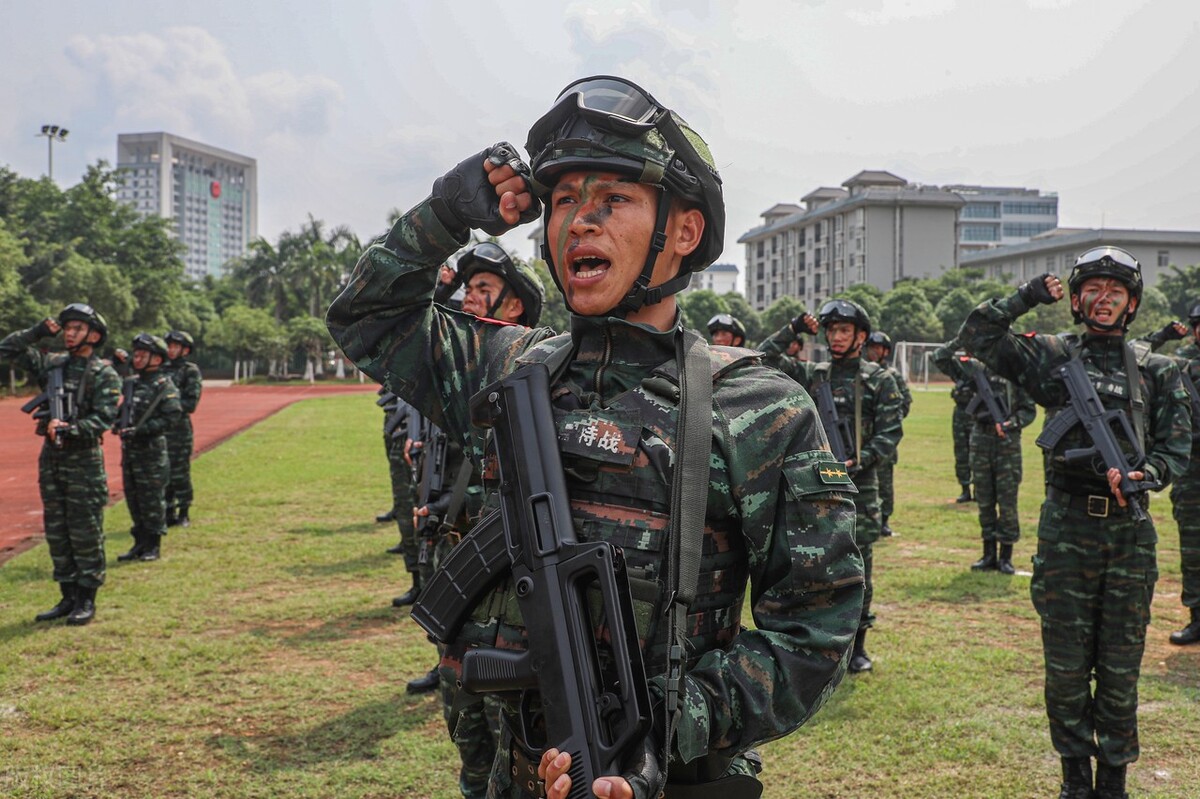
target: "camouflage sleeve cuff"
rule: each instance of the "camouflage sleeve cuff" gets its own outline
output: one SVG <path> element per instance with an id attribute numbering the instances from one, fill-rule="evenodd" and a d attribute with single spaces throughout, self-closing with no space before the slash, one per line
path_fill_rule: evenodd
<path id="1" fill-rule="evenodd" d="M 469 231 L 450 231 L 433 210 L 430 198 L 427 198 L 398 218 L 389 231 L 383 243 L 385 247 L 398 254 L 422 255 L 437 254 L 436 259 L 439 266 L 444 256 L 454 252 L 468 241 Z"/>
<path id="2" fill-rule="evenodd" d="M 1010 320 L 1015 319 L 1029 312 L 1030 308 L 1021 297 L 1019 293 L 1015 292 L 1007 298 L 999 300 L 996 304 L 997 308 L 1007 315 Z"/>

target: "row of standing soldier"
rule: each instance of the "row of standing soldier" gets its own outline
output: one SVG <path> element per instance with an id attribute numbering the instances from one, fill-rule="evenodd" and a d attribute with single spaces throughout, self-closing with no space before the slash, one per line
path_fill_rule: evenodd
<path id="1" fill-rule="evenodd" d="M 44 392 L 24 407 L 37 419 L 35 433 L 45 437 L 38 466 L 44 530 L 61 599 L 54 607 L 36 616 L 37 622 L 66 618 L 70 626 L 86 625 L 94 618 L 96 594 L 107 578 L 103 513 L 109 497 L 102 445 L 103 434 L 111 430 L 122 437 L 122 479 L 133 523 L 134 547 L 119 560 L 157 560 L 168 522 L 167 499 L 169 490 L 179 505 L 173 520 L 187 522 L 192 493 L 190 478 L 191 432 L 189 416 L 200 396 L 200 370 L 185 360 L 191 346 L 190 335 L 174 330 L 167 339 L 186 342 L 172 359 L 170 346 L 163 338 L 143 333 L 133 339 L 132 367 L 138 374 L 124 383 L 110 362 L 100 358 L 98 351 L 108 337 L 108 325 L 103 316 L 88 304 L 72 303 L 55 318 L 47 318 L 31 328 L 12 333 L 0 341 L 0 358 L 15 364 L 36 379 Z M 66 353 L 45 352 L 38 343 L 62 331 Z M 185 441 L 168 457 L 168 441 Z M 180 404 L 181 393 L 190 399 L 190 407 Z M 181 389 L 169 375 L 180 375 Z"/>

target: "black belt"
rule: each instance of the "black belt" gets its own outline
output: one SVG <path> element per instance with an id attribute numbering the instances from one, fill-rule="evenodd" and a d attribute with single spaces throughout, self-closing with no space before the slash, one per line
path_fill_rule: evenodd
<path id="1" fill-rule="evenodd" d="M 1053 486 L 1046 486 L 1046 497 L 1049 501 L 1095 518 L 1106 518 L 1122 513 L 1129 513 L 1129 507 L 1121 508 L 1115 497 L 1111 495 L 1086 495 L 1067 492 Z M 1127 498 L 1128 501 L 1141 503 L 1144 509 L 1148 504 L 1147 498 L 1143 497 Z"/>
<path id="2" fill-rule="evenodd" d="M 521 790 L 523 796 L 535 799 L 545 799 L 545 785 L 538 775 L 539 755 L 536 760 L 524 751 L 522 747 L 514 741 L 510 751 L 510 765 L 513 784 Z"/>

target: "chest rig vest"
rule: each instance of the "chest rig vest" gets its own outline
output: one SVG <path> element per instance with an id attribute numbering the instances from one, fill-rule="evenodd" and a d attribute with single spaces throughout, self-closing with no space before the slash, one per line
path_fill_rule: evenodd
<path id="1" fill-rule="evenodd" d="M 1063 341 L 1072 357 L 1081 359 L 1104 409 L 1124 411 L 1141 446 L 1137 447 L 1122 434 L 1119 427 L 1114 427 L 1123 452 L 1130 456 L 1140 447 L 1144 452 L 1150 421 L 1146 387 L 1139 367 L 1145 364 L 1151 349 L 1142 342 L 1086 347 L 1077 334 L 1062 334 L 1058 337 Z M 1068 463 L 1065 458 L 1066 450 L 1090 447 L 1090 441 L 1082 425 L 1077 425 L 1065 434 L 1046 460 L 1046 480 L 1049 485 L 1072 494 L 1081 495 L 1092 494 L 1107 495 L 1109 490 L 1102 463 L 1086 462 Z M 1057 415 L 1065 406 L 1067 395 L 1063 386 L 1060 404 L 1047 408 L 1047 421 Z"/>
<path id="2" fill-rule="evenodd" d="M 862 444 L 873 437 L 875 410 L 878 393 L 879 376 L 885 369 L 879 365 L 856 357 L 854 368 L 832 362 L 823 362 L 814 367 L 815 380 L 829 383 L 839 418 L 850 420 L 856 460 L 860 458 Z"/>
<path id="3" fill-rule="evenodd" d="M 58 355 L 49 363 L 47 371 L 56 369 L 62 372 L 64 395 L 65 421 L 72 424 L 92 410 L 91 393 L 88 388 L 94 384 L 94 373 L 103 367 L 99 359 L 93 356 L 86 359 L 67 355 Z M 37 435 L 46 435 L 47 419 L 38 422 L 36 430 Z M 96 441 L 88 439 L 79 439 L 77 445 L 92 445 Z"/>

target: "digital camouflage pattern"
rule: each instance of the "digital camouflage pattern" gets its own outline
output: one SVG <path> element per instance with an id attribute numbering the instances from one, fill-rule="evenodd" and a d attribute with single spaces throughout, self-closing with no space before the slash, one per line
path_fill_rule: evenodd
<path id="1" fill-rule="evenodd" d="M 810 400 L 779 373 L 761 368 L 749 350 L 738 356 L 723 348 L 712 351 L 715 375 L 710 489 L 698 600 L 689 615 L 691 655 L 676 746 L 678 763 L 694 762 L 712 753 L 734 761 L 731 770 L 749 768 L 741 753 L 795 729 L 823 704 L 844 672 L 862 601 L 862 565 L 852 539 L 851 487 L 832 459 Z M 563 447 L 575 529 L 582 540 L 607 540 L 624 547 L 636 582 L 653 694 L 661 700 L 667 629 L 644 609 L 664 602 L 654 577 L 663 573 L 676 415 L 675 336 L 613 318 L 572 318 L 572 333 L 549 342 L 550 331 L 491 323 L 431 305 L 437 266 L 459 245 L 423 203 L 398 220 L 386 240 L 369 248 L 327 316 L 332 335 L 350 358 L 447 430 L 469 431 L 467 399 L 476 391 L 516 368 L 518 356 L 541 361 L 560 346 L 575 346 L 574 357 L 553 384 L 552 400 Z M 455 669 L 463 646 L 523 647 L 523 626 L 510 585 L 503 585 L 482 603 L 444 663 Z M 488 796 L 515 796 L 508 753 L 515 709 L 506 705 L 501 739 Z M 742 628 L 740 614 L 748 577 L 754 587 L 752 611 L 757 629 Z M 483 464 L 483 440 L 464 435 L 472 461 Z"/>
<path id="2" fill-rule="evenodd" d="M 1021 430 L 1030 425 L 1036 416 L 1036 404 L 1028 393 L 996 374 L 975 358 L 956 355 L 952 346 L 943 346 L 933 352 L 931 359 L 939 369 L 960 384 L 974 386 L 974 373 L 979 370 L 984 370 L 995 395 L 1002 400 L 1009 414 L 1005 421 L 1006 435 L 1001 439 L 984 405 L 980 404 L 979 415 L 972 419 L 969 449 L 976 502 L 978 506 L 982 540 L 1014 545 L 1020 538 L 1018 507 L 1019 488 L 1022 478 Z"/>
<path id="3" fill-rule="evenodd" d="M 854 498 L 856 509 L 855 539 L 864 561 L 866 583 L 861 623 L 863 629 L 872 627 L 875 621 L 873 610 L 873 544 L 881 537 L 882 527 L 878 467 L 895 456 L 897 446 L 902 436 L 902 418 L 903 398 L 893 378 L 884 367 L 860 357 L 847 358 L 824 363 L 794 361 L 790 364 L 776 357 L 785 353 L 789 339 L 795 335 L 789 322 L 759 346 L 770 362 L 789 368 L 788 375 L 811 393 L 818 380 L 829 380 L 839 417 L 855 420 L 856 391 L 861 391 L 861 414 L 853 426 L 861 431 L 860 468 L 851 475 L 858 492 Z"/>
<path id="4" fill-rule="evenodd" d="M 192 505 L 194 495 L 190 472 L 190 464 L 194 448 L 194 437 L 191 416 L 196 411 L 202 392 L 202 375 L 199 366 L 183 357 L 164 363 L 159 371 L 171 378 L 178 390 L 182 413 L 177 421 L 165 433 L 170 470 L 170 474 L 166 492 L 166 505 L 170 508 Z"/>
<path id="5" fill-rule="evenodd" d="M 44 331 L 40 324 L 30 329 L 13 333 L 0 342 L 0 359 L 10 362 L 32 375 L 44 387 L 48 370 L 56 368 L 65 368 L 64 381 L 67 392 L 78 398 L 78 409 L 70 432 L 63 436 L 64 445 L 60 448 L 45 440 L 39 459 L 39 485 L 43 506 L 44 528 L 57 582 L 78 584 L 86 588 L 101 587 L 105 578 L 103 511 L 108 499 L 106 475 L 100 441 L 116 417 L 121 381 L 114 370 L 95 356 L 85 359 L 64 354 L 45 354 L 35 346 Z"/>
<path id="6" fill-rule="evenodd" d="M 880 505 L 882 521 L 885 525 L 888 518 L 893 515 L 895 498 L 894 483 L 894 467 L 898 462 L 898 445 L 895 452 L 891 457 L 882 459 L 877 469 L 880 499 Z M 882 365 L 895 382 L 901 397 L 901 419 L 906 418 L 910 411 L 912 402 L 911 392 L 906 381 L 898 369 L 885 363 Z"/>
<path id="7" fill-rule="evenodd" d="M 957 384 L 951 391 L 955 404 L 952 416 L 952 435 L 954 451 L 955 473 L 957 482 L 963 486 L 969 486 L 972 482 L 970 445 L 971 431 L 975 422 L 966 410 L 966 406 L 974 392 L 968 393 Z"/>
<path id="8" fill-rule="evenodd" d="M 131 420 L 135 432 L 122 438 L 122 472 L 124 492 L 133 523 L 131 532 L 137 542 L 148 536 L 162 536 L 166 534 L 166 492 L 171 473 L 166 436 L 168 431 L 178 426 L 183 413 L 179 390 L 172 379 L 160 370 L 143 372 L 126 380 L 133 381 L 134 390 Z"/>
<path id="9" fill-rule="evenodd" d="M 1117 508 L 1104 479 L 1088 464 L 1066 464 L 1062 452 L 1083 445 L 1086 435 L 1078 425 L 1045 461 L 1051 495 L 1042 506 L 1030 596 L 1041 619 L 1046 674 L 1045 694 L 1052 744 L 1063 757 L 1098 757 L 1100 762 L 1116 767 L 1136 760 L 1139 753 L 1136 713 L 1138 680 L 1157 569 L 1155 563 L 1156 534 L 1152 521 L 1137 523 L 1127 511 Z M 1067 402 L 1066 386 L 1051 371 L 1076 354 L 1082 359 L 1106 408 L 1130 409 L 1129 381 L 1125 373 L 1124 337 L 1017 335 L 1009 331 L 1013 321 L 1030 309 L 1018 294 L 982 303 L 968 317 L 958 337 L 968 350 L 1003 377 L 1016 383 L 1052 414 Z M 1144 402 L 1146 473 L 1166 484 L 1185 471 L 1191 442 L 1190 412 L 1178 369 L 1169 359 L 1146 352 L 1137 359 L 1140 389 Z M 1066 495 L 1108 498 L 1103 515 L 1093 515 L 1060 499 Z"/>

